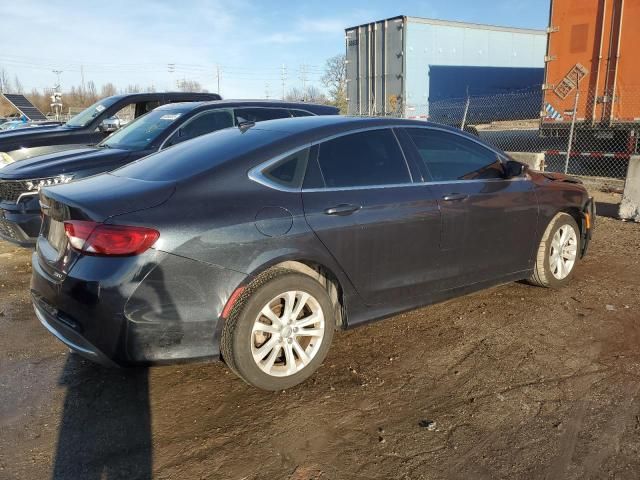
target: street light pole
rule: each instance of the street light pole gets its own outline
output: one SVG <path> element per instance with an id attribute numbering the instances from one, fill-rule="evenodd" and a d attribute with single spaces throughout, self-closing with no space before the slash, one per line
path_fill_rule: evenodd
<path id="1" fill-rule="evenodd" d="M 579 99 L 579 84 L 580 76 L 578 71 L 576 71 L 576 92 L 575 96 L 571 122 L 568 142 L 566 155 L 564 169 L 564 173 L 567 174 L 568 170 L 571 151 L 574 133 L 575 124 L 576 118 Z"/>

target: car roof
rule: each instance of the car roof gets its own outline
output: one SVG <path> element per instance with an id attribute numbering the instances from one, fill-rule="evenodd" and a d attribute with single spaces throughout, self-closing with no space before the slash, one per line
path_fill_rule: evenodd
<path id="1" fill-rule="evenodd" d="M 203 109 L 230 107 L 264 107 L 283 108 L 305 110 L 313 113 L 326 112 L 337 113 L 338 109 L 332 106 L 305 102 L 291 102 L 278 100 L 227 99 L 202 102 L 176 102 L 163 105 L 156 108 L 156 110 L 168 110 L 184 112 L 192 111 L 198 109 Z"/>
<path id="2" fill-rule="evenodd" d="M 321 116 L 271 120 L 258 123 L 252 128 L 261 130 L 285 132 L 292 135 L 299 134 L 321 137 L 333 134 L 354 130 L 378 127 L 435 127 L 461 134 L 465 133 L 455 128 L 422 120 L 413 120 L 400 118 L 382 117 L 337 116 Z"/>
<path id="3" fill-rule="evenodd" d="M 149 101 L 162 100 L 168 98 L 174 98 L 179 101 L 207 101 L 220 99 L 219 95 L 215 93 L 193 92 L 149 92 L 145 93 L 131 93 L 114 95 L 101 100 L 103 101 L 107 99 L 115 101 L 123 99 L 129 99 L 132 101 Z"/>

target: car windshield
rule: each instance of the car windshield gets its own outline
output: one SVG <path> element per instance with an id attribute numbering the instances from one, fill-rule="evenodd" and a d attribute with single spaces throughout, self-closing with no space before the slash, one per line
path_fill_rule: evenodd
<path id="1" fill-rule="evenodd" d="M 65 126 L 73 128 L 78 128 L 87 126 L 94 119 L 99 115 L 107 108 L 111 106 L 118 99 L 112 97 L 99 101 L 81 112 L 69 120 L 65 125 Z"/>
<path id="2" fill-rule="evenodd" d="M 182 112 L 163 109 L 153 111 L 137 119 L 131 123 L 117 131 L 102 142 L 98 146 L 110 148 L 116 148 L 132 150 L 141 150 L 146 148 L 163 132 L 179 119 Z"/>

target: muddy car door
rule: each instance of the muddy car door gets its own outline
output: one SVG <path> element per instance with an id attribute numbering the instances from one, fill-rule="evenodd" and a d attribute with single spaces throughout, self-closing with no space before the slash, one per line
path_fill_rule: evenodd
<path id="1" fill-rule="evenodd" d="M 434 128 L 406 128 L 407 132 L 413 141 L 437 195 L 442 214 L 441 251 L 449 269 L 447 288 L 462 286 L 493 279 L 530 269 L 535 245 L 538 214 L 538 204 L 533 185 L 526 173 L 509 179 L 505 176 L 504 163 L 496 152 L 469 137 L 445 130 Z"/>
<path id="2" fill-rule="evenodd" d="M 406 299 L 423 295 L 426 290 L 439 288 L 438 247 L 439 243 L 440 215 L 435 197 L 430 187 L 413 182 L 407 163 L 392 128 L 379 128 L 343 135 L 320 143 L 317 157 L 310 159 L 303 191 L 303 200 L 306 220 L 321 241 L 342 267 L 365 302 L 372 305 L 390 301 L 401 302 Z"/>

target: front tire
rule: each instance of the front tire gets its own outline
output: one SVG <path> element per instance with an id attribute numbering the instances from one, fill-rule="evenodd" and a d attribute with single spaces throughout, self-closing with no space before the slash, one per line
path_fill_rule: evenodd
<path id="1" fill-rule="evenodd" d="M 260 275 L 245 289 L 233 308 L 224 326 L 221 339 L 221 353 L 229 368 L 248 384 L 266 390 L 280 390 L 290 388 L 309 378 L 322 363 L 329 349 L 335 328 L 334 308 L 325 288 L 311 277 L 292 270 L 274 269 Z"/>
<path id="2" fill-rule="evenodd" d="M 541 287 L 558 288 L 565 286 L 572 276 L 579 257 L 581 237 L 579 228 L 575 220 L 571 215 L 564 213 L 558 213 L 552 220 L 547 227 L 540 243 L 538 250 L 533 274 L 529 277 L 528 282 Z"/>

